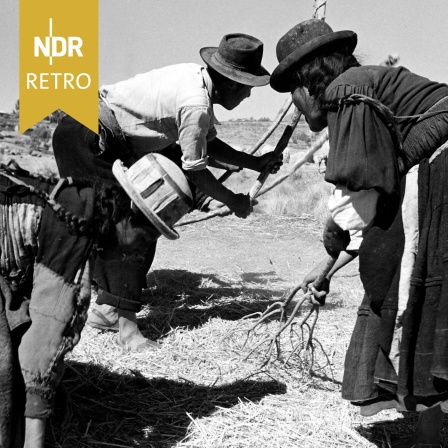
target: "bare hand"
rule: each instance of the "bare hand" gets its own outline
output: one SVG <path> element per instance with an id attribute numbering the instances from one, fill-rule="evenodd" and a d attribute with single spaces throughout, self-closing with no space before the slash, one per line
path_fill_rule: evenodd
<path id="1" fill-rule="evenodd" d="M 258 202 L 251 200 L 248 194 L 244 194 L 238 193 L 240 194 L 234 194 L 232 202 L 227 204 L 230 209 L 237 217 L 245 219 L 253 210 L 253 206 Z"/>
<path id="2" fill-rule="evenodd" d="M 274 150 L 263 155 L 258 158 L 259 168 L 259 172 L 262 172 L 268 166 L 270 174 L 274 174 L 278 172 L 283 163 L 283 154 L 277 155 L 274 152 Z"/>
<path id="3" fill-rule="evenodd" d="M 312 285 L 310 285 L 310 289 L 312 293 L 309 297 L 309 302 L 314 305 L 323 306 L 325 305 L 327 295 L 329 291 L 323 289 L 319 291 Z"/>
<path id="4" fill-rule="evenodd" d="M 325 305 L 326 297 L 329 292 L 330 288 L 330 280 L 326 279 L 322 282 L 319 292 L 313 285 L 319 274 L 319 270 L 315 268 L 309 273 L 308 273 L 302 282 L 301 287 L 304 293 L 311 291 L 312 293 L 309 298 L 310 303 L 321 306 Z"/>

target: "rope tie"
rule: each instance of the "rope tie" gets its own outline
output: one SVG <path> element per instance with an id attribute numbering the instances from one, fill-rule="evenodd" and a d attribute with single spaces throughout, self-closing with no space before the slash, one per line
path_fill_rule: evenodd
<path id="1" fill-rule="evenodd" d="M 54 196 L 58 193 L 62 186 L 66 184 L 71 185 L 73 184 L 73 178 L 61 179 L 55 187 L 56 193 L 50 195 L 46 192 L 26 183 L 16 177 L 14 171 L 9 166 L 1 165 L 0 168 L 0 176 L 5 177 L 18 186 L 23 188 L 24 191 L 29 193 L 35 195 L 49 205 L 58 218 L 59 219 L 66 224 L 66 227 L 69 233 L 81 236 L 84 235 L 91 235 L 92 231 L 92 221 L 85 218 L 80 218 L 67 210 L 59 203 L 55 200 Z M 50 179 L 46 179 L 41 176 L 35 176 L 41 181 L 45 181 L 51 184 L 55 184 Z M 31 175 L 19 167 L 20 174 L 25 173 L 29 176 Z M 13 191 L 6 189 L 5 194 L 11 194 Z"/>
<path id="2" fill-rule="evenodd" d="M 377 112 L 384 120 L 393 138 L 396 150 L 397 159 L 400 172 L 404 172 L 403 151 L 403 138 L 398 126 L 397 119 L 401 119 L 406 117 L 396 117 L 389 108 L 379 101 L 371 97 L 361 94 L 350 94 L 340 98 L 338 98 L 332 101 L 327 102 L 323 107 L 328 110 L 333 111 L 341 110 L 346 105 L 355 105 L 361 103 L 365 103 Z M 412 116 L 412 118 L 416 118 L 418 116 Z"/>
<path id="3" fill-rule="evenodd" d="M 328 101 L 323 107 L 324 109 L 332 111 L 337 111 L 341 109 L 346 105 L 352 105 L 361 103 L 365 103 L 371 107 L 385 120 L 386 124 L 390 131 L 394 141 L 397 153 L 397 158 L 400 172 L 404 171 L 403 139 L 397 122 L 415 120 L 416 123 L 442 113 L 448 113 L 448 109 L 443 109 L 436 111 L 413 115 L 405 116 L 395 116 L 391 110 L 377 99 L 361 94 L 350 94 L 340 98 L 338 98 L 332 101 Z"/>

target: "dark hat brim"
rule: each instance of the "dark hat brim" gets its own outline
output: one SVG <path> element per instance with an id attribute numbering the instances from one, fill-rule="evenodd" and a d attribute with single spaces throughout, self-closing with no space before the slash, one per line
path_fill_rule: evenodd
<path id="1" fill-rule="evenodd" d="M 260 66 L 256 71 L 252 73 L 240 70 L 229 65 L 222 64 L 216 57 L 213 57 L 218 50 L 218 47 L 205 47 L 200 50 L 200 55 L 206 64 L 222 75 L 232 80 L 242 84 L 255 87 L 267 85 L 270 81 L 270 74 L 264 67 Z"/>
<path id="2" fill-rule="evenodd" d="M 321 52 L 331 50 L 335 51 L 340 48 L 345 48 L 348 54 L 352 54 L 357 44 L 357 35 L 352 31 L 339 31 L 323 35 L 308 42 L 290 54 L 280 62 L 273 72 L 270 79 L 270 84 L 273 89 L 279 92 L 289 92 L 290 88 L 290 79 L 292 75 L 292 70 L 293 66 L 297 66 L 299 62 L 308 57 L 318 50 Z"/>

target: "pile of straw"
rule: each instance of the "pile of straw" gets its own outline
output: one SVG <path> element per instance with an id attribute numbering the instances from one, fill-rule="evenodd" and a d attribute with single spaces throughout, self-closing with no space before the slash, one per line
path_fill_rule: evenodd
<path id="1" fill-rule="evenodd" d="M 57 427 L 57 417 L 49 425 L 47 447 L 77 448 L 82 447 L 224 448 L 355 447 L 387 447 L 389 442 L 409 434 L 416 415 L 404 416 L 395 411 L 385 411 L 372 418 L 361 418 L 355 408 L 341 399 L 340 394 L 344 357 L 362 294 L 354 268 L 347 274 L 341 273 L 338 282 L 334 281 L 331 298 L 320 314 L 316 334 L 325 352 L 317 350 L 316 367 L 312 370 L 294 361 L 287 365 L 277 362 L 260 369 L 262 358 L 257 353 L 246 360 L 247 353 L 234 330 L 241 329 L 241 318 L 255 311 L 262 311 L 287 291 L 281 290 L 273 295 L 269 282 L 220 281 L 216 278 L 185 271 L 155 271 L 148 276 L 149 286 L 145 295 L 146 304 L 139 316 L 139 324 L 146 336 L 162 343 L 162 349 L 157 352 L 126 354 L 113 343 L 115 335 L 86 327 L 80 343 L 68 358 L 64 383 L 71 396 L 74 414 L 70 424 L 65 430 Z M 260 330 L 259 337 L 270 333 L 277 323 L 272 320 Z M 226 225 L 236 225 L 234 221 L 228 221 Z"/>

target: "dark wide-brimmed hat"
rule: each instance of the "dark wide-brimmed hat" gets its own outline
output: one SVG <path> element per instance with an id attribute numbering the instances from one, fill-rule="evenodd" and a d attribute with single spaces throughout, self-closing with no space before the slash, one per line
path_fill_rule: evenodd
<path id="1" fill-rule="evenodd" d="M 279 41 L 276 48 L 276 53 L 279 64 L 272 74 L 270 81 L 271 87 L 279 92 L 285 92 L 289 91 L 290 78 L 292 75 L 292 68 L 296 68 L 303 61 L 318 53 L 325 53 L 333 51 L 342 52 L 346 54 L 352 54 L 357 44 L 357 34 L 349 30 L 334 32 L 331 28 L 325 21 L 317 19 L 312 19 L 300 23 L 287 32 Z"/>
<path id="2" fill-rule="evenodd" d="M 269 84 L 270 75 L 268 71 L 261 66 L 261 62 L 263 53 L 263 43 L 254 37 L 246 34 L 236 33 L 224 35 L 218 47 L 205 47 L 200 50 L 200 55 L 206 64 L 227 78 L 245 85 L 254 86 L 261 86 Z"/>

